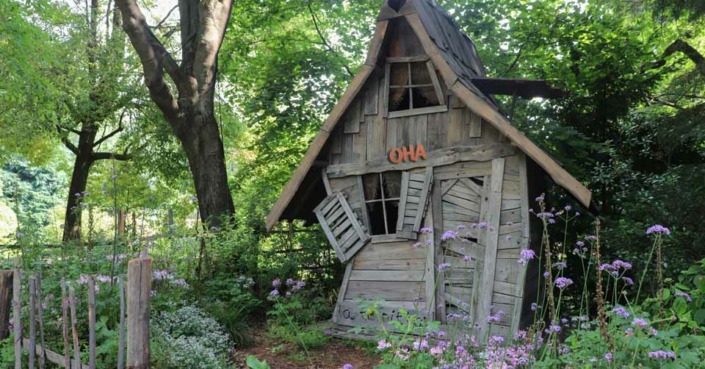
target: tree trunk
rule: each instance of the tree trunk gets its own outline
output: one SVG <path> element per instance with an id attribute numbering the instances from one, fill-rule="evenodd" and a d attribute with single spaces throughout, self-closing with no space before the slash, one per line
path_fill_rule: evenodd
<path id="1" fill-rule="evenodd" d="M 191 117 L 191 122 L 186 122 L 185 127 L 200 127 L 200 129 L 187 129 L 188 134 L 178 134 L 179 138 L 187 156 L 198 200 L 201 219 L 207 228 L 216 230 L 222 225 L 223 217 L 234 213 L 234 206 L 228 185 L 223 144 L 220 138 L 218 125 L 211 111 Z"/>
<path id="2" fill-rule="evenodd" d="M 62 241 L 80 240 L 81 214 L 80 201 L 85 194 L 90 169 L 94 161 L 93 157 L 93 147 L 97 131 L 84 128 L 80 132 L 78 145 L 70 184 L 65 213 L 65 220 Z"/>
<path id="3" fill-rule="evenodd" d="M 116 0 L 116 5 L 121 11 L 124 29 L 141 61 L 145 84 L 153 101 L 161 111 L 180 142 L 187 156 L 198 200 L 201 218 L 207 227 L 219 227 L 223 216 L 232 215 L 235 209 L 228 186 L 224 150 L 213 108 L 218 55 L 230 15 L 233 0 L 179 0 L 181 44 L 181 61 L 177 62 L 153 33 L 135 0 Z M 173 87 L 168 84 L 164 77 L 165 73 L 172 79 Z M 172 90 L 178 94 L 176 98 Z"/>

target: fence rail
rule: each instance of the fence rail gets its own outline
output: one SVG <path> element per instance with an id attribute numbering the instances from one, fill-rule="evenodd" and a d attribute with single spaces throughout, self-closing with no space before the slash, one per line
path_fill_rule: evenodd
<path id="1" fill-rule="evenodd" d="M 13 271 L 0 271 L 0 340 L 9 337 L 10 317 L 10 309 L 12 309 L 12 323 L 14 339 L 15 369 L 23 369 L 23 347 L 27 352 L 27 364 L 30 369 L 44 369 L 47 361 L 64 368 L 96 369 L 96 308 L 95 277 L 89 276 L 88 280 L 88 365 L 82 363 L 78 330 L 75 290 L 73 286 L 68 286 L 65 280 L 61 280 L 62 300 L 62 320 L 61 327 L 63 343 L 63 354 L 52 351 L 46 347 L 42 301 L 42 283 L 41 274 L 37 273 L 28 277 L 28 338 L 24 338 L 21 316 L 22 308 L 22 288 L 23 274 L 19 267 L 18 258 Z M 129 369 L 148 369 L 150 354 L 149 331 L 150 299 L 152 276 L 152 259 L 147 255 L 128 261 L 127 289 L 121 276 L 117 280 L 120 301 L 119 322 L 118 369 L 124 369 L 125 362 Z M 73 348 L 73 358 L 70 356 Z"/>

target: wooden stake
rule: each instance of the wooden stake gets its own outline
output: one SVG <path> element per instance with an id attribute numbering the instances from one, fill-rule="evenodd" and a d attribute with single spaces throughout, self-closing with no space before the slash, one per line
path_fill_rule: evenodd
<path id="1" fill-rule="evenodd" d="M 68 302 L 66 282 L 62 277 L 61 285 L 62 301 L 62 331 L 64 346 L 64 368 L 71 368 L 70 352 L 69 335 L 68 323 L 69 325 L 68 310 L 69 302 Z"/>
<path id="2" fill-rule="evenodd" d="M 11 315 L 10 313 L 12 305 L 12 295 L 13 271 L 0 271 L 0 340 L 3 340 L 9 337 L 9 324 Z"/>
<path id="3" fill-rule="evenodd" d="M 151 291 L 152 271 L 152 260 L 149 256 L 132 260 L 128 263 L 128 278 L 127 295 L 129 298 L 127 302 L 127 369 L 147 369 L 149 366 L 150 352 L 149 333 L 149 307 Z"/>
<path id="4" fill-rule="evenodd" d="M 96 332 L 95 291 L 95 281 L 93 276 L 88 277 L 88 307 L 89 329 L 89 369 L 96 369 Z"/>
<path id="5" fill-rule="evenodd" d="M 36 280 L 34 276 L 29 277 L 29 344 L 28 351 L 29 349 L 28 361 L 29 369 L 35 369 L 36 349 Z"/>
<path id="6" fill-rule="evenodd" d="M 80 356 L 80 350 L 78 334 L 77 329 L 77 319 L 75 291 L 73 286 L 69 286 L 69 304 L 71 319 L 71 327 L 73 339 L 74 359 L 73 366 L 77 368 L 81 367 Z"/>
<path id="7" fill-rule="evenodd" d="M 119 275 L 118 280 L 120 304 L 119 329 L 119 346 L 117 364 L 117 369 L 124 369 L 125 345 L 125 290 L 123 277 Z"/>
<path id="8" fill-rule="evenodd" d="M 21 274 L 19 268 L 19 259 L 16 259 L 13 280 L 13 316 L 14 338 L 15 368 L 16 369 L 22 369 L 22 334 L 21 311 Z"/>
<path id="9" fill-rule="evenodd" d="M 41 350 L 38 350 L 39 354 L 39 368 L 44 369 L 46 365 L 46 345 L 44 331 L 43 307 L 42 302 L 42 282 L 41 275 L 42 274 L 38 273 L 35 275 L 36 279 L 36 294 L 38 303 L 37 308 L 39 329 L 40 333 L 40 344 Z"/>

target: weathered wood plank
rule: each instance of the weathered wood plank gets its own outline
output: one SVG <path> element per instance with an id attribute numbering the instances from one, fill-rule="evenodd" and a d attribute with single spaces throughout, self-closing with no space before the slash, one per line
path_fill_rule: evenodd
<path id="1" fill-rule="evenodd" d="M 482 137 L 482 120 L 480 116 L 476 114 L 472 113 L 471 112 L 470 121 L 470 132 L 469 134 L 470 138 L 478 138 Z"/>
<path id="2" fill-rule="evenodd" d="M 343 122 L 343 134 L 352 134 L 360 132 L 360 119 L 359 115 L 360 111 L 360 99 L 355 99 L 350 105 L 345 113 L 342 118 Z"/>
<path id="3" fill-rule="evenodd" d="M 498 240 L 499 222 L 502 194 L 504 167 L 505 160 L 502 158 L 492 160 L 492 170 L 488 208 L 486 215 L 486 221 L 488 225 L 486 232 L 484 267 L 482 274 L 483 286 L 484 287 L 480 293 L 478 305 L 478 318 L 481 332 L 488 332 L 486 318 L 490 313 L 492 291 L 492 285 L 494 281 Z M 488 337 L 480 337 L 485 341 Z"/>
<path id="4" fill-rule="evenodd" d="M 340 324 L 337 319 L 339 313 L 340 305 L 345 299 L 346 294 L 350 279 L 350 276 L 353 270 L 353 263 L 348 263 L 346 266 L 345 272 L 340 290 L 339 291 L 336 305 L 334 309 L 333 316 L 333 321 L 338 324 Z"/>
<path id="5" fill-rule="evenodd" d="M 13 274 L 13 299 L 12 303 L 13 311 L 13 321 L 14 345 L 15 369 L 22 369 L 22 352 L 21 347 L 22 343 L 21 341 L 22 335 L 21 312 L 22 308 L 21 289 L 21 273 L 19 269 L 19 258 L 15 258 L 15 266 Z"/>
<path id="6" fill-rule="evenodd" d="M 445 148 L 447 132 L 447 123 L 449 120 L 449 115 L 448 111 L 443 113 L 428 114 L 427 133 L 427 143 L 426 150 L 431 151 Z"/>
<path id="7" fill-rule="evenodd" d="M 365 164 L 349 164 L 331 165 L 327 168 L 327 172 L 330 178 L 344 177 L 348 176 L 399 170 L 409 170 L 415 168 L 433 166 L 441 166 L 456 163 L 462 161 L 485 161 L 514 154 L 514 150 L 511 146 L 502 144 L 488 146 L 482 145 L 474 147 L 454 147 L 428 152 L 428 160 L 413 162 L 404 162 L 397 164 L 390 164 L 387 158 L 369 162 Z M 388 135 L 389 142 L 387 142 L 388 150 L 391 149 L 390 144 L 391 140 Z M 453 177 L 468 176 L 461 174 Z M 393 124 L 391 118 L 387 124 Z M 387 128 L 388 134 L 391 128 Z"/>
<path id="8" fill-rule="evenodd" d="M 409 193 L 408 189 L 409 179 L 410 173 L 405 171 L 406 172 L 402 172 L 401 183 L 400 199 L 399 206 L 399 214 L 402 214 L 402 215 L 398 217 L 396 227 L 396 231 L 402 231 L 404 228 L 404 218 L 403 213 L 404 215 L 406 213 L 407 199 Z"/>
<path id="9" fill-rule="evenodd" d="M 426 256 L 425 273 L 427 312 L 427 317 L 435 317 L 436 306 L 435 301 L 435 294 L 436 286 L 435 281 L 436 275 L 434 266 L 435 264 L 435 258 L 436 248 L 433 243 L 433 233 L 423 233 L 419 240 L 423 246 L 422 246 L 425 251 Z M 424 225 L 426 228 L 433 229 L 434 225 L 433 216 L 433 212 L 429 211 L 427 216 L 424 219 Z M 430 245 L 426 244 L 430 241 Z"/>
<path id="10" fill-rule="evenodd" d="M 497 258 L 496 263 L 494 279 L 496 281 L 500 281 L 515 284 L 518 274 L 520 264 L 516 263 L 518 258 L 506 259 L 508 258 Z"/>
<path id="11" fill-rule="evenodd" d="M 364 95 L 364 115 L 378 115 L 378 105 L 379 79 L 372 76 L 368 80 L 366 84 L 366 89 Z"/>
<path id="12" fill-rule="evenodd" d="M 434 250 L 435 249 L 433 270 L 436 275 L 435 307 L 436 311 L 435 318 L 441 321 L 445 321 L 446 317 L 445 284 L 443 273 L 436 273 L 436 264 L 444 260 L 443 248 L 441 246 L 441 236 L 444 231 L 444 227 L 442 205 L 442 189 L 438 180 L 431 189 L 431 201 L 433 228 Z"/>
<path id="13" fill-rule="evenodd" d="M 521 196 L 521 208 L 522 220 L 520 248 L 525 249 L 530 247 L 530 224 L 528 179 L 527 174 L 527 166 L 526 157 L 523 153 L 519 153 L 517 162 L 519 177 L 519 185 Z M 521 320 L 522 306 L 522 298 L 525 294 L 524 290 L 526 278 L 527 268 L 521 267 L 515 285 L 514 295 L 519 297 L 514 304 L 516 304 L 511 328 L 513 332 L 517 331 Z"/>
<path id="14" fill-rule="evenodd" d="M 353 270 L 350 277 L 350 281 L 401 281 L 420 282 L 424 280 L 425 272 L 424 270 L 394 270 L 390 271 L 384 270 Z"/>
<path id="15" fill-rule="evenodd" d="M 452 109 L 450 112 L 450 122 L 448 128 L 448 132 L 446 140 L 446 146 L 458 146 L 463 144 L 463 137 L 462 133 L 463 129 L 463 119 L 464 109 Z"/>
<path id="16" fill-rule="evenodd" d="M 416 259 L 425 259 L 425 254 L 422 248 L 415 248 L 411 246 L 416 242 L 414 241 L 404 241 L 402 242 L 395 242 L 379 244 L 371 243 L 358 253 L 355 260 L 368 260 L 385 259 L 389 260 L 393 259 L 397 260 Z"/>
<path id="17" fill-rule="evenodd" d="M 425 267 L 425 259 L 393 259 L 365 260 L 361 260 L 356 257 L 353 262 L 355 269 L 366 270 L 372 269 L 387 270 L 423 270 Z"/>
<path id="18" fill-rule="evenodd" d="M 348 288 L 348 296 L 353 298 L 372 299 L 381 298 L 387 301 L 425 301 L 425 284 L 420 282 L 400 281 L 389 282 L 379 281 L 350 281 Z"/>
<path id="19" fill-rule="evenodd" d="M 367 161 L 382 160 L 387 157 L 386 144 L 386 120 L 380 116 L 369 116 L 365 119 L 367 127 L 366 131 L 367 133 Z"/>
<path id="20" fill-rule="evenodd" d="M 393 148 L 398 146 L 397 129 L 398 122 L 402 118 L 388 118 L 386 126 L 386 148 L 385 152 L 389 152 Z M 371 163 L 386 164 L 389 162 L 386 156 L 377 162 L 372 162 L 368 163 L 368 165 Z M 330 166 L 329 171 L 330 173 Z"/>

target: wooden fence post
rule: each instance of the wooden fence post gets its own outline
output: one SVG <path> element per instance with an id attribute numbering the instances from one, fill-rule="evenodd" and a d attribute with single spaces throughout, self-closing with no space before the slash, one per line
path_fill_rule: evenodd
<path id="1" fill-rule="evenodd" d="M 71 368 L 70 350 L 69 337 L 69 298 L 67 295 L 67 287 L 65 279 L 62 278 L 61 282 L 62 304 L 62 334 L 64 345 L 64 368 Z"/>
<path id="2" fill-rule="evenodd" d="M 12 296 L 13 271 L 0 271 L 0 340 L 6 339 L 9 335 L 9 327 Z"/>
<path id="3" fill-rule="evenodd" d="M 35 276 L 29 276 L 29 330 L 28 361 L 29 369 L 35 369 L 36 349 L 36 284 L 36 280 Z"/>
<path id="4" fill-rule="evenodd" d="M 127 309 L 127 369 L 145 369 L 149 368 L 150 353 L 149 330 L 149 311 L 151 292 L 152 270 L 152 259 L 149 257 L 141 257 L 131 260 L 128 264 Z"/>
<path id="5" fill-rule="evenodd" d="M 13 280 L 13 317 L 14 339 L 15 369 L 22 369 L 22 334 L 21 311 L 21 276 L 19 268 L 19 259 L 16 259 Z"/>
<path id="6" fill-rule="evenodd" d="M 88 307 L 89 329 L 89 369 L 96 369 L 96 314 L 95 307 L 96 303 L 95 292 L 95 281 L 92 275 L 88 279 Z"/>
<path id="7" fill-rule="evenodd" d="M 124 369 L 125 347 L 125 329 L 126 331 L 125 322 L 125 291 L 124 280 L 122 276 L 119 276 L 118 282 L 119 289 L 120 305 L 119 328 L 119 337 L 117 367 L 117 369 Z"/>

